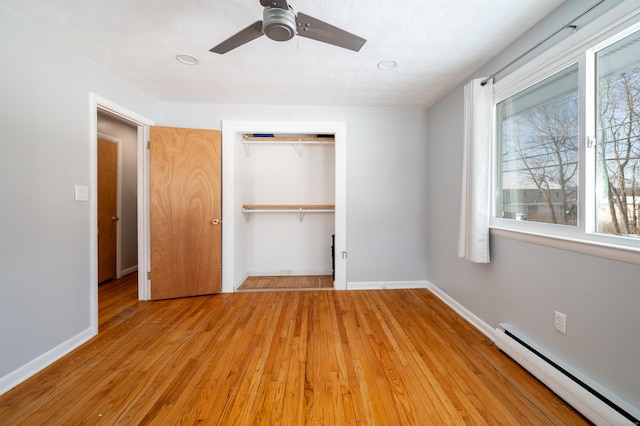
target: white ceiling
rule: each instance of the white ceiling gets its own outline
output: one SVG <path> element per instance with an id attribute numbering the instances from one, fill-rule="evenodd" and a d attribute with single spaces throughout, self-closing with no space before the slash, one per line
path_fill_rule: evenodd
<path id="1" fill-rule="evenodd" d="M 564 0 L 288 0 L 294 9 L 368 39 L 360 53 L 346 50 L 309 39 L 296 37 L 288 42 L 278 42 L 261 37 L 224 55 L 210 53 L 209 49 L 241 29 L 262 18 L 262 7 L 258 0 L 0 0 L 3 4 L 41 29 L 143 91 L 165 102 L 312 105 L 393 106 L 430 106 L 559 5 Z M 201 62 L 194 66 L 181 64 L 174 57 L 180 53 L 194 54 Z M 377 62 L 388 59 L 396 60 L 399 64 L 394 70 L 383 71 L 377 68 Z"/>

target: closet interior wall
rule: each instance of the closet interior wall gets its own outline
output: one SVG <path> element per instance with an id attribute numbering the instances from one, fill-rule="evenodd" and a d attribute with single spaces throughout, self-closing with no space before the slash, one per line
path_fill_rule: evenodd
<path id="1" fill-rule="evenodd" d="M 312 143 L 300 144 L 293 141 L 278 141 L 275 137 L 273 142 L 244 143 L 241 163 L 243 168 L 242 185 L 242 206 L 253 206 L 254 210 L 243 209 L 247 276 L 310 275 L 332 275 L 332 235 L 335 231 L 335 219 L 332 207 L 335 203 L 335 147 L 333 143 Z M 268 208 L 259 209 L 260 205 Z"/>

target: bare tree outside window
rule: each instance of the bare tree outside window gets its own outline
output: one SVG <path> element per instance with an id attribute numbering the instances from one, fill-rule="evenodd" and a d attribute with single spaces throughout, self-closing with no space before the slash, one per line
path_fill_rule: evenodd
<path id="1" fill-rule="evenodd" d="M 640 241 L 640 32 L 636 27 L 581 50 L 579 55 L 557 58 L 548 66 L 558 67 L 553 74 L 540 80 L 534 80 L 542 68 L 528 75 L 518 74 L 496 85 L 495 124 L 497 147 L 495 205 L 496 211 L 494 224 L 511 229 L 582 238 L 582 234 L 592 234 L 587 240 L 637 248 Z M 504 221 L 500 219 L 509 219 L 559 225 L 554 227 Z"/>
<path id="2" fill-rule="evenodd" d="M 498 109 L 501 156 L 502 197 L 501 206 L 502 217 L 575 226 L 577 222 L 578 124 L 579 111 L 578 104 L 578 67 L 574 65 L 499 104 Z"/>
<path id="3" fill-rule="evenodd" d="M 636 36 L 635 40 L 627 38 L 598 53 L 598 86 L 599 112 L 597 116 L 598 121 L 597 184 L 596 188 L 597 200 L 597 232 L 629 236 L 640 236 L 640 227 L 638 221 L 640 205 L 640 68 L 638 56 L 640 41 Z"/>

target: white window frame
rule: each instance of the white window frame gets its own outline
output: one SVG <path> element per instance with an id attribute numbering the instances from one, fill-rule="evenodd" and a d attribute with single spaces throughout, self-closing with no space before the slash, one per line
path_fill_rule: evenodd
<path id="1" fill-rule="evenodd" d="M 504 219 L 497 214 L 499 145 L 495 131 L 493 141 L 493 193 L 491 234 L 533 243 L 626 262 L 640 265 L 640 238 L 595 233 L 595 200 L 594 191 L 587 191 L 588 182 L 595 182 L 595 147 L 587 147 L 587 141 L 595 139 L 595 115 L 586 111 L 595 111 L 596 103 L 594 90 L 586 90 L 585 87 L 595 87 L 595 53 L 631 34 L 640 30 L 640 11 L 637 0 L 622 3 L 513 72 L 494 83 L 494 124 L 496 120 L 496 105 L 552 75 L 576 63 L 579 65 L 579 112 L 580 116 L 579 133 L 579 196 L 578 225 L 574 226 Z"/>

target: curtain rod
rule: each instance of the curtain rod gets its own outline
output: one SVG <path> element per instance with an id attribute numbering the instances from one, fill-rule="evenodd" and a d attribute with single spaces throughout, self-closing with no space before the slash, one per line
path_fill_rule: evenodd
<path id="1" fill-rule="evenodd" d="M 490 80 L 500 73 L 508 68 L 533 51 L 558 34 L 564 30 L 568 28 L 575 30 L 577 29 L 577 26 L 573 24 L 576 21 L 581 18 L 588 13 L 604 2 L 606 0 L 601 0 L 583 12 L 568 23 L 564 25 L 553 33 L 540 42 L 535 45 L 516 58 L 482 81 L 481 84 L 483 86 Z"/>

